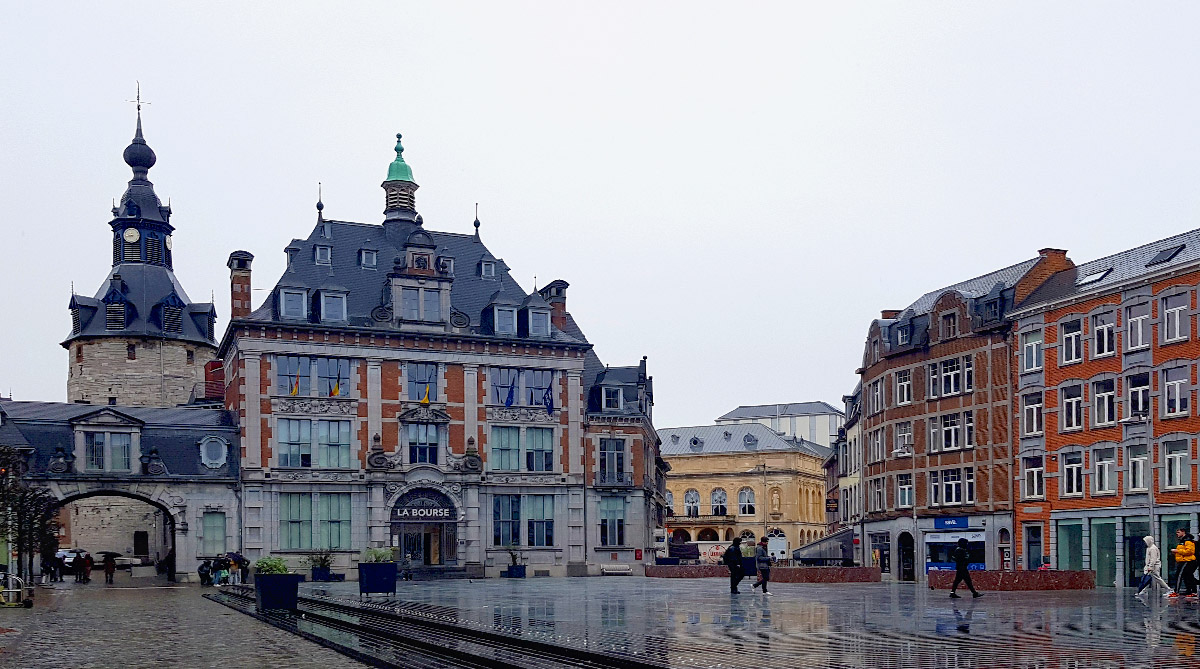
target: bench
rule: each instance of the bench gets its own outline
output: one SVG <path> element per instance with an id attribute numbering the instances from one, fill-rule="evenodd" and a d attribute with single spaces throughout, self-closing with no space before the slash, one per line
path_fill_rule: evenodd
<path id="1" fill-rule="evenodd" d="M 625 564 L 601 564 L 601 575 L 605 576 L 612 575 L 632 575 L 633 571 L 631 565 Z"/>

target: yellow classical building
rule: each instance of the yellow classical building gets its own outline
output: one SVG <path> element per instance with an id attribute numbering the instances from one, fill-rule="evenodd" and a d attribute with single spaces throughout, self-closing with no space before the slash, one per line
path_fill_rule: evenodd
<path id="1" fill-rule="evenodd" d="M 799 438 L 789 438 L 761 424 L 724 424 L 720 425 L 659 429 L 662 457 L 671 465 L 667 480 L 669 517 L 666 522 L 667 534 L 673 542 L 704 541 L 730 541 L 736 536 L 755 539 L 762 536 L 786 538 L 789 551 L 824 536 L 826 531 L 824 506 L 825 490 L 823 463 L 831 452 L 827 447 Z"/>

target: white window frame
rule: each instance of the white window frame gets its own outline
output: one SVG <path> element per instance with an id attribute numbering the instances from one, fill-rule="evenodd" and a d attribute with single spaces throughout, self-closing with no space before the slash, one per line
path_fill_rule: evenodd
<path id="1" fill-rule="evenodd" d="M 883 410 L 884 406 L 883 399 L 883 390 L 881 380 L 876 380 L 870 384 L 871 413 L 877 413 Z"/>
<path id="2" fill-rule="evenodd" d="M 1190 292 L 1176 295 L 1169 295 L 1162 298 L 1163 319 L 1163 342 L 1168 343 L 1187 340 L 1190 335 L 1190 321 L 1187 316 L 1190 300 Z M 1166 303 L 1173 298 L 1182 298 L 1184 302 L 1183 306 L 1168 308 Z"/>
<path id="3" fill-rule="evenodd" d="M 930 363 L 928 366 L 928 374 L 926 392 L 926 400 L 939 397 L 940 381 L 939 367 L 938 363 Z"/>
<path id="4" fill-rule="evenodd" d="M 1190 439 L 1168 440 L 1162 443 L 1165 466 L 1164 465 L 1165 488 L 1175 490 L 1188 488 L 1190 484 L 1190 476 L 1185 476 L 1189 473 L 1190 449 Z M 1183 451 L 1171 451 L 1169 447 L 1182 442 Z"/>
<path id="5" fill-rule="evenodd" d="M 1028 393 L 1022 395 L 1022 432 L 1023 436 L 1036 436 L 1044 434 L 1043 414 L 1044 398 L 1042 393 Z M 1030 402 L 1030 398 L 1037 396 L 1037 402 Z"/>
<path id="6" fill-rule="evenodd" d="M 929 507 L 941 506 L 941 485 L 939 472 L 935 470 L 928 472 Z"/>
<path id="7" fill-rule="evenodd" d="M 975 473 L 973 467 L 963 467 L 963 504 L 973 504 L 975 501 Z"/>
<path id="8" fill-rule="evenodd" d="M 360 249 L 360 266 L 364 268 L 376 268 L 377 264 L 378 254 L 376 250 Z"/>
<path id="9" fill-rule="evenodd" d="M 1115 326 L 1115 314 L 1099 314 L 1092 317 L 1092 334 L 1093 348 L 1091 357 L 1095 359 L 1115 355 L 1116 351 Z M 1108 319 L 1108 323 L 1099 323 L 1100 319 Z M 1100 346 L 1103 341 L 1104 347 Z"/>
<path id="10" fill-rule="evenodd" d="M 1039 329 L 1022 334 L 1022 370 L 1025 372 L 1031 372 L 1041 370 L 1044 364 L 1043 357 L 1043 331 Z"/>
<path id="11" fill-rule="evenodd" d="M 1184 416 L 1190 414 L 1190 367 L 1176 367 L 1161 370 L 1164 397 L 1163 402 L 1164 416 Z M 1167 380 L 1168 375 L 1176 372 L 1181 373 L 1183 378 Z M 1174 404 L 1175 410 L 1171 409 Z"/>
<path id="12" fill-rule="evenodd" d="M 1073 364 L 1083 361 L 1082 333 L 1083 331 L 1083 322 L 1080 318 L 1075 320 L 1063 322 L 1059 327 L 1061 333 L 1064 327 L 1070 324 L 1075 324 L 1079 327 L 1075 332 L 1063 333 L 1061 337 L 1061 345 L 1063 349 L 1062 358 L 1062 364 Z"/>
<path id="13" fill-rule="evenodd" d="M 948 396 L 958 394 L 962 392 L 962 365 L 959 358 L 951 358 L 940 362 L 939 365 L 941 373 L 941 381 L 940 396 Z"/>
<path id="14" fill-rule="evenodd" d="M 284 288 L 280 290 L 280 314 L 283 319 L 305 319 L 308 317 L 307 308 L 307 291 Z M 290 296 L 297 296 L 300 298 L 301 312 L 299 315 L 288 313 L 287 308 L 287 298 Z"/>
<path id="15" fill-rule="evenodd" d="M 950 469 L 942 470 L 941 475 L 943 490 L 943 504 L 949 506 L 953 505 L 955 506 L 963 504 L 963 479 L 961 470 L 957 468 Z"/>
<path id="16" fill-rule="evenodd" d="M 1125 347 L 1127 351 L 1141 350 L 1150 347 L 1150 334 L 1149 330 L 1150 314 L 1150 304 L 1137 304 L 1126 308 L 1125 312 L 1126 318 L 1126 336 Z M 1132 316 L 1134 309 L 1145 308 L 1145 315 Z"/>
<path id="17" fill-rule="evenodd" d="M 1083 486 L 1083 454 L 1079 452 L 1061 453 L 1063 463 L 1062 472 L 1062 479 L 1063 483 L 1059 497 L 1081 497 L 1084 491 Z M 1079 458 L 1076 463 L 1069 460 L 1074 458 Z"/>
<path id="18" fill-rule="evenodd" d="M 1092 426 L 1106 426 L 1115 424 L 1116 420 L 1115 392 L 1116 380 L 1104 380 L 1092 383 L 1093 400 L 1092 405 L 1093 409 Z M 1099 383 L 1113 382 L 1114 390 L 1102 392 L 1098 389 Z"/>
<path id="19" fill-rule="evenodd" d="M 963 448 L 973 448 L 974 444 L 974 421 L 973 410 L 967 410 L 962 413 L 963 431 Z"/>
<path id="20" fill-rule="evenodd" d="M 480 264 L 480 276 L 483 278 L 495 278 L 495 262 L 491 261 L 482 261 Z"/>
<path id="21" fill-rule="evenodd" d="M 318 265 L 332 265 L 332 247 L 325 245 L 316 245 L 314 248 L 314 262 Z"/>
<path id="22" fill-rule="evenodd" d="M 1045 499 L 1044 460 L 1044 456 L 1024 456 L 1022 460 L 1022 475 L 1023 485 L 1022 494 L 1024 500 Z"/>
<path id="23" fill-rule="evenodd" d="M 1110 447 L 1093 450 L 1093 456 L 1095 465 L 1094 482 L 1094 494 L 1114 494 L 1116 490 L 1116 460 L 1115 449 Z"/>
<path id="24" fill-rule="evenodd" d="M 898 345 L 907 345 L 909 341 L 909 333 L 907 327 L 900 327 L 897 331 L 897 339 Z"/>
<path id="25" fill-rule="evenodd" d="M 343 322 L 347 320 L 347 296 L 341 293 L 333 294 L 328 294 L 322 293 L 320 302 L 321 310 L 321 321 L 330 321 Z M 340 313 L 332 315 L 328 313 L 328 300 L 333 300 L 340 303 Z"/>
<path id="26" fill-rule="evenodd" d="M 895 450 L 911 454 L 913 451 L 913 427 L 910 421 L 896 423 L 895 430 Z"/>
<path id="27" fill-rule="evenodd" d="M 606 411 L 621 410 L 623 406 L 623 399 L 620 387 L 603 386 L 602 389 L 602 410 Z M 610 400 L 615 399 L 615 403 Z"/>
<path id="28" fill-rule="evenodd" d="M 906 405 L 912 403 L 912 370 L 905 370 L 898 370 L 895 374 L 895 383 L 896 405 Z"/>
<path id="29" fill-rule="evenodd" d="M 1083 406 L 1083 385 L 1073 385 L 1064 387 L 1060 391 L 1063 417 L 1062 428 L 1064 432 L 1084 429 Z M 1068 397 L 1065 392 L 1069 390 L 1078 390 L 1078 395 L 1074 397 Z"/>
<path id="30" fill-rule="evenodd" d="M 906 474 L 898 474 L 896 478 L 897 492 L 897 508 L 912 508 L 914 500 L 914 488 L 912 480 L 912 473 Z"/>
<path id="31" fill-rule="evenodd" d="M 961 438 L 961 416 L 957 413 L 946 414 L 941 416 L 939 421 L 940 427 L 940 449 L 943 451 L 951 451 L 958 450 L 962 447 Z"/>
<path id="32" fill-rule="evenodd" d="M 1145 372 L 1146 378 L 1146 386 L 1132 386 L 1132 378 L 1140 374 L 1131 374 L 1125 377 L 1126 387 L 1128 391 L 1127 410 L 1128 417 L 1133 418 L 1136 414 L 1149 419 L 1151 413 L 1150 392 L 1150 374 Z M 1140 412 L 1135 414 L 1135 409 L 1140 409 Z"/>

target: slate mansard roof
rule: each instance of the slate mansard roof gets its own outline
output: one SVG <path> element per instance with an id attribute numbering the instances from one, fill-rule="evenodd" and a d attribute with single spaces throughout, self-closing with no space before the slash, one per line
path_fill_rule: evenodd
<path id="1" fill-rule="evenodd" d="M 671 457 L 725 454 L 748 454 L 766 452 L 796 452 L 813 456 L 823 460 L 830 455 L 831 449 L 800 438 L 787 438 L 761 424 L 747 423 L 687 427 L 659 428 L 657 432 L 662 442 L 661 454 L 664 458 Z"/>
<path id="2" fill-rule="evenodd" d="M 916 315 L 927 314 L 933 307 L 938 297 L 948 292 L 953 291 L 960 293 L 966 300 L 980 297 L 990 294 L 998 284 L 1004 289 L 1012 288 L 1038 261 L 1037 257 L 1011 266 L 970 279 L 924 294 L 901 313 L 911 312 Z"/>
<path id="3" fill-rule="evenodd" d="M 842 411 L 822 401 L 760 405 L 742 405 L 718 418 L 716 421 L 770 418 L 786 416 L 835 414 L 843 415 Z"/>
<path id="4" fill-rule="evenodd" d="M 167 476 L 234 478 L 238 475 L 238 455 L 239 433 L 231 413 L 223 409 L 201 408 L 160 408 L 105 406 L 43 402 L 0 400 L 0 444 L 11 445 L 4 437 L 6 428 L 14 428 L 28 447 L 35 449 L 30 464 L 32 473 L 44 473 L 57 448 L 67 452 L 74 452 L 74 424 L 86 421 L 92 415 L 109 412 L 139 425 L 142 456 L 156 451 L 167 471 Z M 205 437 L 217 437 L 229 445 L 225 465 L 213 470 L 202 464 L 199 443 Z M 77 461 L 77 471 L 82 465 Z"/>

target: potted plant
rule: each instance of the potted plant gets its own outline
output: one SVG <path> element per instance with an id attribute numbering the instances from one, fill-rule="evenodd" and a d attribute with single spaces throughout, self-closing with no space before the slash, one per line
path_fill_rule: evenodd
<path id="1" fill-rule="evenodd" d="M 380 593 L 389 593 L 394 595 L 396 590 L 397 570 L 397 564 L 393 561 L 391 549 L 383 548 L 368 548 L 363 551 L 358 565 L 359 575 L 360 600 L 363 594 Z"/>
<path id="2" fill-rule="evenodd" d="M 511 563 L 507 570 L 501 572 L 501 577 L 508 578 L 526 578 L 526 566 L 519 564 L 519 560 L 520 556 L 516 545 L 510 545 L 505 548 L 509 554 Z"/>
<path id="3" fill-rule="evenodd" d="M 255 569 L 254 582 L 255 586 L 256 608 L 259 612 L 275 609 L 297 610 L 298 585 L 304 578 L 302 574 L 290 573 L 286 561 L 278 557 L 268 556 L 258 559 L 254 564 Z"/>
<path id="4" fill-rule="evenodd" d="M 331 581 L 331 570 L 333 559 L 333 552 L 328 549 L 321 549 L 308 553 L 303 560 L 310 566 L 312 578 L 313 581 Z"/>

